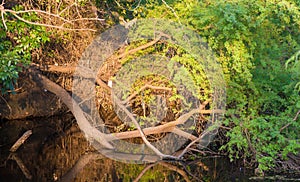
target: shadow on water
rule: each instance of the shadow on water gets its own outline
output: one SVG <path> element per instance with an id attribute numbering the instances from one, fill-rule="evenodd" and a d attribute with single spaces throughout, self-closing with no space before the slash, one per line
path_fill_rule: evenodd
<path id="1" fill-rule="evenodd" d="M 216 157 L 208 157 L 186 162 L 171 162 L 163 161 L 152 164 L 131 164 L 115 161 L 103 156 L 89 145 L 71 115 L 67 114 L 61 117 L 41 118 L 36 118 L 32 120 L 17 120 L 1 122 L 0 127 L 0 181 L 249 181 L 249 177 L 253 174 L 251 170 L 245 170 L 239 165 L 230 163 L 226 158 Z M 14 153 L 10 153 L 9 150 L 16 140 L 27 130 L 32 130 L 32 134 L 26 142 Z"/>

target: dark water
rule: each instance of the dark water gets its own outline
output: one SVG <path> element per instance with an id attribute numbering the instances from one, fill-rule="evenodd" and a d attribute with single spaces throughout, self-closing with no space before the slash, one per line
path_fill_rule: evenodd
<path id="1" fill-rule="evenodd" d="M 184 162 L 161 161 L 154 164 L 130 164 L 109 159 L 93 149 L 78 128 L 75 120 L 67 114 L 61 117 L 41 118 L 36 118 L 33 120 L 18 120 L 1 122 L 0 127 L 0 181 L 265 181 L 258 178 L 253 178 L 253 170 L 247 169 L 236 163 L 230 163 L 227 158 L 211 156 Z M 22 134 L 29 129 L 32 130 L 32 134 L 20 148 L 14 153 L 10 153 L 9 149 Z"/>

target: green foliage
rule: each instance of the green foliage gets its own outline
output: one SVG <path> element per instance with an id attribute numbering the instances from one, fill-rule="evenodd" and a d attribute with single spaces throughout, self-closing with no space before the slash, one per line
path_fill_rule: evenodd
<path id="1" fill-rule="evenodd" d="M 187 0 L 186 1 L 166 1 L 175 10 L 175 14 L 165 4 L 158 2 L 152 2 L 143 8 L 144 13 L 136 17 L 146 17 L 169 18 L 176 21 L 178 16 L 181 22 L 193 28 L 206 40 L 217 56 L 219 62 L 222 66 L 227 83 L 227 110 L 225 124 L 233 128 L 226 134 L 230 141 L 220 148 L 227 151 L 231 159 L 243 157 L 248 158 L 254 156 L 261 170 L 269 170 L 281 154 L 285 157 L 287 153 L 299 151 L 299 120 L 292 120 L 299 109 L 300 103 L 299 91 L 300 87 L 300 65 L 298 59 L 300 44 L 300 9 L 298 1 L 286 0 L 281 1 L 243 0 L 220 1 L 216 0 L 194 1 Z M 286 60 L 288 69 L 284 69 Z"/>
<path id="2" fill-rule="evenodd" d="M 0 27 L 0 85 L 2 93 L 4 93 L 8 90 L 14 90 L 14 85 L 18 77 L 18 72 L 22 71 L 22 67 L 28 66 L 31 60 L 31 52 L 36 49 L 40 47 L 45 42 L 49 41 L 49 35 L 46 31 L 44 27 L 41 27 L 28 24 L 19 20 L 16 20 L 13 15 L 7 13 L 4 17 L 6 21 L 7 31 L 2 21 L 1 20 Z M 24 13 L 21 17 L 29 21 L 34 21 L 39 20 L 35 13 Z M 22 6 L 16 6 L 14 9 L 15 11 L 22 10 Z"/>
<path id="3" fill-rule="evenodd" d="M 292 153 L 297 154 L 298 150 L 300 149 L 300 145 L 299 140 L 297 142 L 297 138 L 299 135 L 300 127 L 297 123 L 290 119 L 284 116 L 278 117 L 280 116 L 265 116 L 263 117 L 259 117 L 251 121 L 248 127 L 250 132 L 248 133 L 251 137 L 251 144 L 255 151 L 256 155 L 256 159 L 258 160 L 260 169 L 264 170 L 268 169 L 276 164 L 274 159 L 278 159 L 278 154 L 282 154 L 282 155 L 285 160 L 288 153 Z M 282 127 L 288 123 L 291 123 L 291 128 L 284 128 Z"/>

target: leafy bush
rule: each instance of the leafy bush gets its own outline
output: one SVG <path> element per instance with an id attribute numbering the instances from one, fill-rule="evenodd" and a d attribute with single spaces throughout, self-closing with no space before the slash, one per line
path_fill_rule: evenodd
<path id="1" fill-rule="evenodd" d="M 299 3 L 291 0 L 275 1 L 237 0 L 227 1 L 209 0 L 196 2 L 188 0 L 180 1 L 167 1 L 174 11 L 163 3 L 152 2 L 145 7 L 141 7 L 142 12 L 135 16 L 140 17 L 148 17 L 169 18 L 178 21 L 178 17 L 181 22 L 188 25 L 197 31 L 208 43 L 210 47 L 214 50 L 223 69 L 227 83 L 227 110 L 225 124 L 232 128 L 227 134 L 229 142 L 220 148 L 228 152 L 229 156 L 233 159 L 242 157 L 246 159 L 252 158 L 259 163 L 259 169 L 264 170 L 271 169 L 281 154 L 285 157 L 288 152 L 297 153 L 300 148 L 299 139 L 300 119 L 292 120 L 300 107 L 299 86 L 299 64 L 288 70 L 284 68 L 285 61 L 300 49 L 300 11 Z"/>
<path id="2" fill-rule="evenodd" d="M 29 65 L 31 60 L 31 52 L 36 49 L 40 47 L 45 42 L 49 41 L 49 35 L 46 31 L 45 27 L 36 26 L 24 22 L 17 19 L 11 14 L 7 13 L 4 17 L 7 30 L 1 20 L 0 27 L 0 85 L 2 93 L 4 93 L 8 90 L 14 90 L 14 85 L 18 77 L 18 72 L 22 71 L 22 67 L 25 67 Z M 35 13 L 31 12 L 32 13 L 23 13 L 21 17 L 29 21 L 34 21 L 39 20 Z M 22 10 L 22 6 L 16 6 L 13 10 L 17 11 Z"/>

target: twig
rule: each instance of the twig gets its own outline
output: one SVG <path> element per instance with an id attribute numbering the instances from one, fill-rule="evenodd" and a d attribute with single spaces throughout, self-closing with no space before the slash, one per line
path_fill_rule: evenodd
<path id="1" fill-rule="evenodd" d="M 15 143 L 10 149 L 10 150 L 8 151 L 13 152 L 17 151 L 20 146 L 29 138 L 32 133 L 32 130 L 29 130 L 25 132 Z"/>
<path id="2" fill-rule="evenodd" d="M 155 163 L 153 164 L 151 164 L 144 168 L 136 178 L 136 180 L 135 178 L 133 182 L 138 182 L 145 173 L 151 168 L 156 165 L 158 164 Z"/>
<path id="3" fill-rule="evenodd" d="M 18 19 L 26 23 L 33 25 L 42 26 L 47 27 L 60 29 L 64 30 L 77 31 L 91 31 L 95 32 L 98 31 L 93 29 L 89 29 L 81 28 L 83 29 L 73 28 L 67 28 L 62 25 L 59 26 L 47 24 L 34 22 L 29 21 L 19 16 L 18 16 L 16 12 L 12 10 L 7 10 L 7 9 L 3 11 L 8 12 L 9 12 Z"/>
<path id="4" fill-rule="evenodd" d="M 286 128 L 291 124 L 296 121 L 300 113 L 300 109 L 296 114 L 292 121 L 293 122 L 291 122 L 287 124 L 281 128 L 280 127 L 280 132 Z"/>
<path id="5" fill-rule="evenodd" d="M 132 49 L 117 56 L 116 59 L 121 59 L 131 54 L 136 53 L 136 52 L 147 48 L 155 44 L 160 40 L 162 36 L 160 34 L 160 36 L 153 40 L 143 45 L 136 48 Z"/>
<path id="6" fill-rule="evenodd" d="M 172 11 L 174 15 L 178 20 L 178 21 L 181 26 L 181 22 L 179 16 L 176 14 L 175 10 L 166 3 L 165 0 L 162 0 L 162 1 L 167 7 L 168 8 Z"/>
<path id="7" fill-rule="evenodd" d="M 96 32 L 97 30 L 85 28 L 68 28 L 63 26 L 67 23 L 72 24 L 74 23 L 72 22 L 83 21 L 87 21 L 85 20 L 92 21 L 104 21 L 104 19 L 99 19 L 98 17 L 94 18 L 82 18 L 70 20 L 68 20 L 60 16 L 60 14 L 55 14 L 48 12 L 40 10 L 34 10 L 36 9 L 30 10 L 24 10 L 16 11 L 4 8 L 4 1 L 0 6 L 0 8 L 2 21 L 7 31 L 7 26 L 6 26 L 4 17 L 4 13 L 8 12 L 10 13 L 19 20 L 32 25 L 42 26 L 47 27 L 60 29 L 74 31 L 92 31 Z M 64 23 L 58 26 L 56 25 L 47 24 L 29 21 L 19 16 L 18 14 L 28 13 L 32 12 L 33 12 L 47 15 L 51 17 L 55 17 L 61 19 Z"/>
<path id="8" fill-rule="evenodd" d="M 76 7 L 77 5 L 76 1 L 75 3 L 73 3 L 65 8 L 60 12 L 59 11 L 59 15 L 60 15 L 65 12 L 65 11 L 69 9 L 73 6 L 75 5 Z"/>
<path id="9" fill-rule="evenodd" d="M 45 14 L 49 16 L 55 17 L 61 19 L 63 21 L 71 23 L 70 22 L 70 21 L 60 16 L 59 15 L 44 11 L 35 9 L 27 10 L 22 10 L 16 11 L 5 9 L 6 13 L 7 12 L 18 14 L 31 13 L 29 12 L 38 13 Z"/>
<path id="10" fill-rule="evenodd" d="M 210 130 L 206 130 L 206 132 L 205 130 L 203 134 L 202 132 L 202 135 L 195 140 L 190 143 L 189 144 L 186 148 L 185 146 L 185 148 L 178 157 L 178 158 L 182 158 L 183 156 L 187 151 L 187 149 L 188 151 L 190 147 L 201 140 L 202 140 L 202 137 L 206 135 L 206 134 L 210 132 Z"/>

